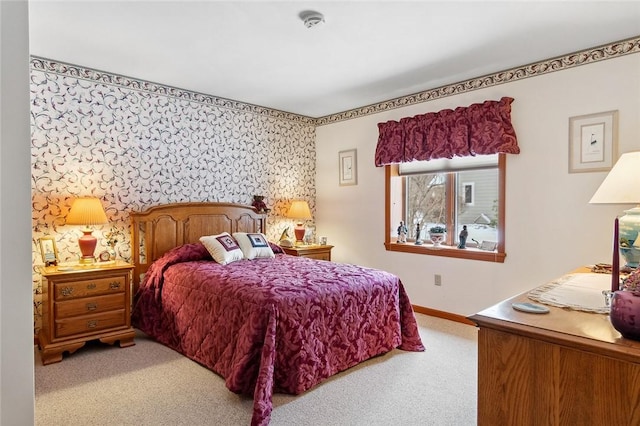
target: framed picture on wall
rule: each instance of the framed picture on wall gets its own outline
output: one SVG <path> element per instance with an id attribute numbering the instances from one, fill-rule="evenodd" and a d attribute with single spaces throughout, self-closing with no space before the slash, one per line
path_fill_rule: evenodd
<path id="1" fill-rule="evenodd" d="M 617 138 L 618 110 L 573 117 L 569 118 L 569 173 L 610 171 L 617 158 Z"/>
<path id="2" fill-rule="evenodd" d="M 58 261 L 58 255 L 57 251 L 54 237 L 50 236 L 40 237 L 39 242 L 42 259 L 46 266 L 57 265 Z"/>
<path id="3" fill-rule="evenodd" d="M 342 186 L 353 185 L 357 185 L 357 156 L 356 149 L 350 149 L 352 150 L 339 151 L 339 185 Z"/>

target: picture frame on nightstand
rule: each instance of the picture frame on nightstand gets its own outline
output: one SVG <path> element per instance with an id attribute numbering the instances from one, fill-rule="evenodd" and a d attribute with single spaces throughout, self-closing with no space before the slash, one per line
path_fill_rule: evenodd
<path id="1" fill-rule="evenodd" d="M 42 260 L 45 266 L 57 265 L 59 260 L 58 259 L 58 254 L 56 246 L 55 239 L 53 236 L 44 236 L 39 239 L 39 245 L 41 253 Z"/>

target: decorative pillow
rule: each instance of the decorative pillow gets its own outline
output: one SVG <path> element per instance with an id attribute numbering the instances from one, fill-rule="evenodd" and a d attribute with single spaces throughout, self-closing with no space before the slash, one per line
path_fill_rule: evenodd
<path id="1" fill-rule="evenodd" d="M 220 264 L 225 265 L 229 263 L 243 259 L 244 255 L 237 242 L 229 233 L 225 232 L 220 234 L 211 236 L 204 236 L 200 238 L 200 241 L 209 252 L 215 261 Z"/>
<path id="2" fill-rule="evenodd" d="M 238 232 L 233 234 L 233 236 L 237 241 L 243 254 L 245 259 L 266 258 L 273 258 L 275 255 L 265 235 L 260 233 L 246 233 Z"/>

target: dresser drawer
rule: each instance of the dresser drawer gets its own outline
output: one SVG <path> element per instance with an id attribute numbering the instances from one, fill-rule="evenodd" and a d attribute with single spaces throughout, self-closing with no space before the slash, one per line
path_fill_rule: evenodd
<path id="1" fill-rule="evenodd" d="M 55 333 L 57 338 L 68 336 L 80 333 L 88 333 L 95 332 L 109 328 L 117 327 L 126 325 L 125 310 L 121 309 L 119 310 L 84 316 L 64 319 L 55 319 Z"/>
<path id="2" fill-rule="evenodd" d="M 126 280 L 126 276 L 113 276 L 113 277 L 89 279 L 72 282 L 56 282 L 54 286 L 54 297 L 56 301 L 72 299 L 96 295 L 123 292 L 125 291 Z"/>
<path id="3" fill-rule="evenodd" d="M 79 299 L 73 299 L 54 303 L 55 317 L 59 319 L 82 315 L 98 313 L 121 309 L 125 306 L 125 292 L 120 293 Z"/>

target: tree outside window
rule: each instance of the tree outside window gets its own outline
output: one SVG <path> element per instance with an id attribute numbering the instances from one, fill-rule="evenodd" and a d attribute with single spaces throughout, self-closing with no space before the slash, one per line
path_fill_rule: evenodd
<path id="1" fill-rule="evenodd" d="M 493 167 L 445 172 L 412 173 L 400 175 L 397 166 L 388 166 L 387 179 L 387 202 L 389 228 L 385 244 L 388 250 L 400 251 L 502 262 L 504 258 L 504 218 L 500 218 L 500 212 L 504 212 L 504 178 L 506 166 L 503 154 L 500 161 Z M 440 250 L 431 249 L 427 231 L 434 226 L 444 226 L 447 231 L 444 249 Z M 396 221 L 403 220 L 409 229 L 407 244 L 392 244 L 397 240 L 391 236 L 398 224 L 391 222 L 392 218 Z M 468 232 L 466 252 L 457 248 L 460 232 L 466 224 Z M 496 250 L 489 252 L 478 249 L 482 242 L 496 242 Z M 420 225 L 420 239 L 424 241 L 424 246 L 411 245 L 416 241 L 418 225 Z"/>

